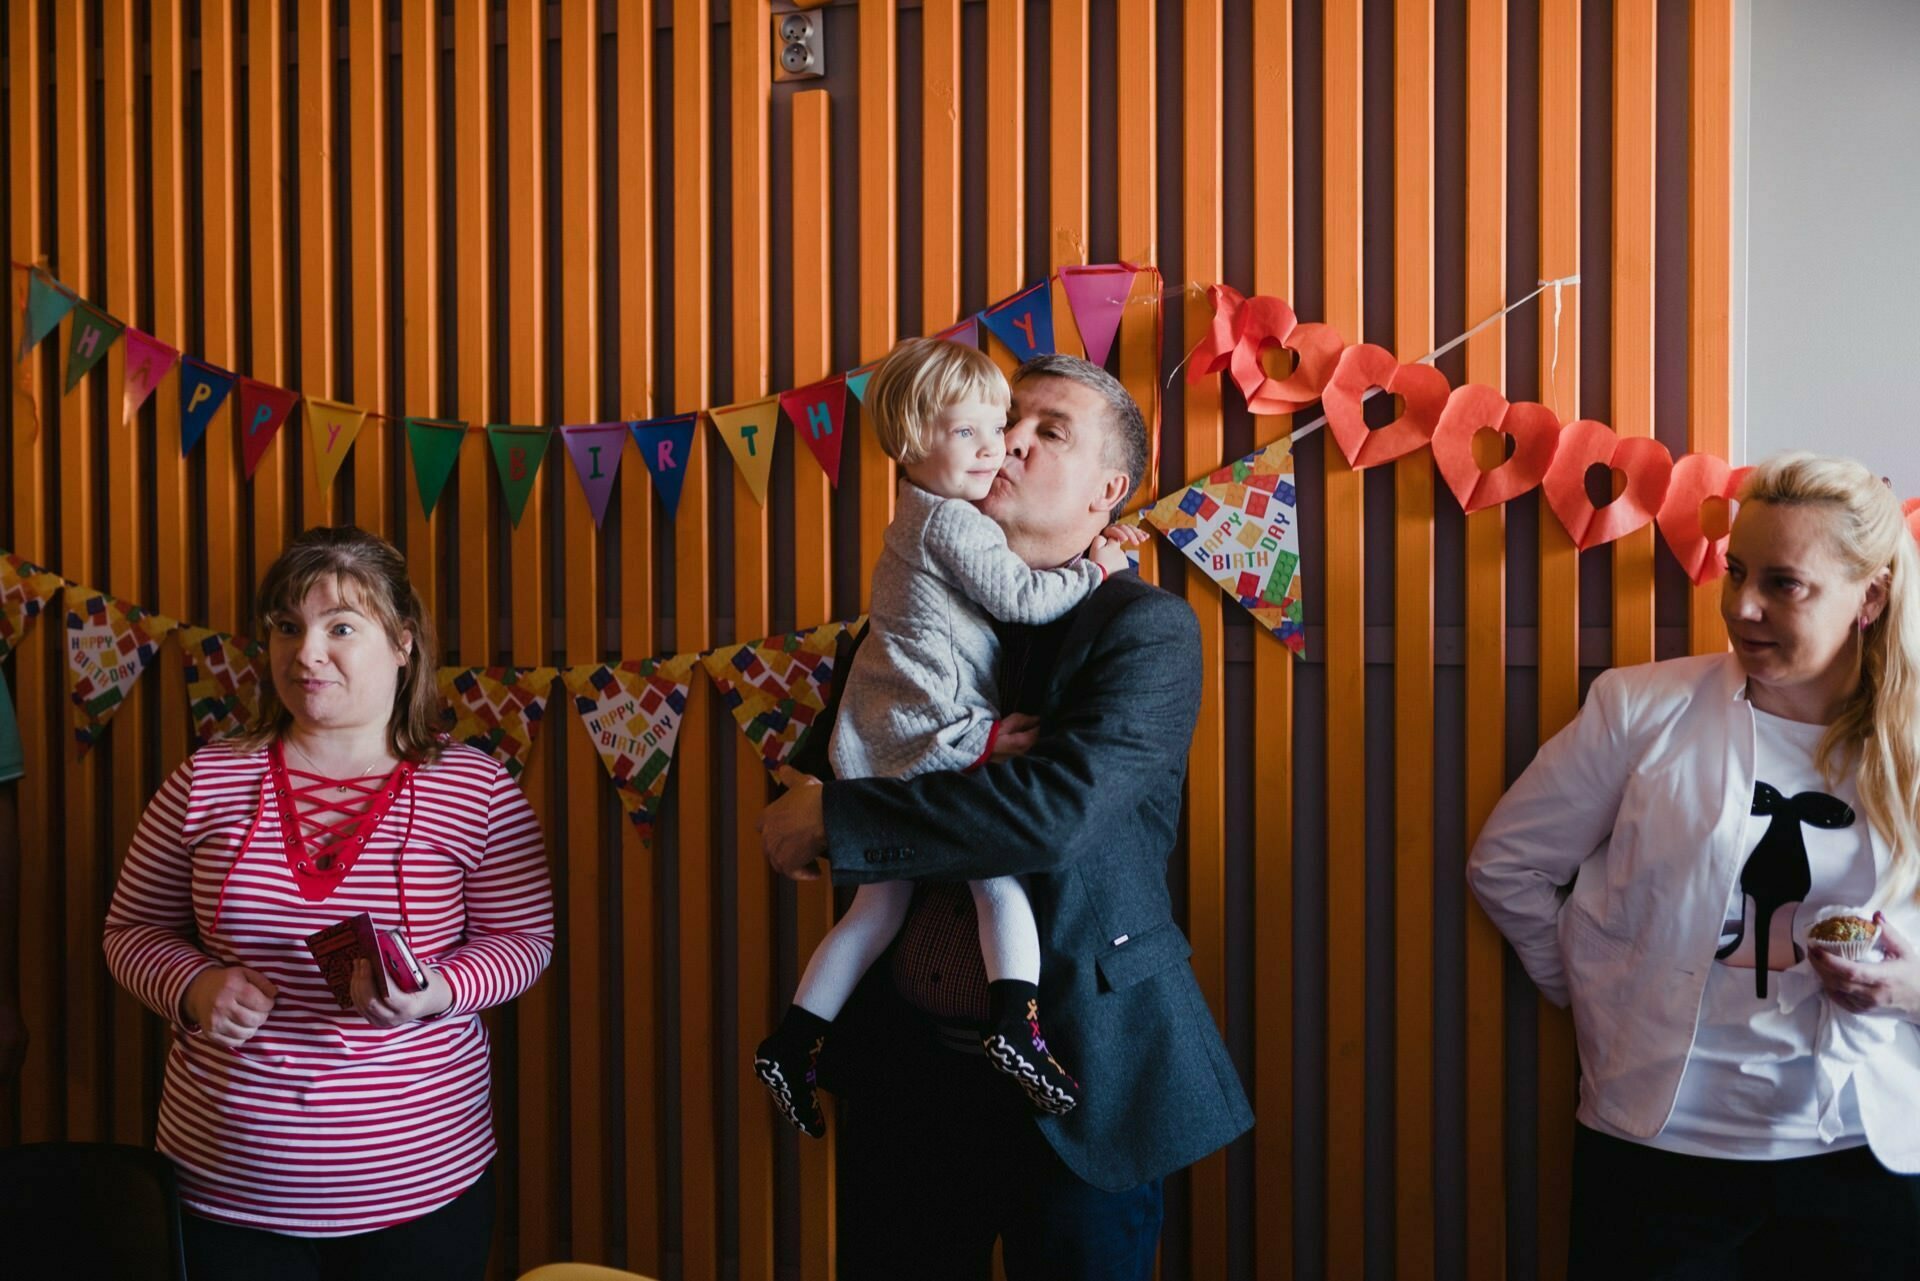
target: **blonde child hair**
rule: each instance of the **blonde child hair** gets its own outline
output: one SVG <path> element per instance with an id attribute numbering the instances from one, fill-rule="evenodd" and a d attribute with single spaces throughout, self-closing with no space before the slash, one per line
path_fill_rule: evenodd
<path id="1" fill-rule="evenodd" d="M 922 461 L 931 450 L 933 422 L 943 410 L 974 399 L 1006 409 L 1011 396 L 1005 377 L 989 357 L 977 349 L 942 339 L 914 338 L 901 342 L 883 359 L 870 380 L 864 402 L 877 438 L 887 455 L 904 466 Z"/>

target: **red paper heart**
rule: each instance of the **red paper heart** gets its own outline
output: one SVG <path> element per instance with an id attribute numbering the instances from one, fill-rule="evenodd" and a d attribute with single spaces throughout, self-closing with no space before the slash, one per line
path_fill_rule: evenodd
<path id="1" fill-rule="evenodd" d="M 1241 391 L 1251 413 L 1266 415 L 1292 413 L 1319 398 L 1346 344 L 1335 329 L 1321 324 L 1300 324 L 1289 304 L 1271 296 L 1244 297 L 1228 285 L 1209 286 L 1208 295 L 1216 310 L 1207 332 L 1189 355 L 1188 381 L 1195 382 L 1226 369 Z M 1260 355 L 1269 346 L 1293 350 L 1298 358 L 1297 367 L 1285 380 L 1267 374 Z"/>
<path id="2" fill-rule="evenodd" d="M 1583 551 L 1614 541 L 1652 522 L 1667 493 L 1674 462 L 1668 450 L 1656 440 L 1640 437 L 1620 438 L 1608 425 L 1592 420 L 1581 420 L 1568 424 L 1561 433 L 1559 447 L 1542 485 L 1546 498 L 1574 542 Z M 1589 467 L 1600 463 L 1625 473 L 1626 483 L 1618 498 L 1597 509 L 1586 494 L 1585 479 Z"/>
<path id="3" fill-rule="evenodd" d="M 1534 402 L 1509 403 L 1500 393 L 1485 385 L 1467 384 L 1452 391 L 1432 438 L 1434 461 L 1463 509 L 1470 513 L 1507 502 L 1541 484 L 1554 457 L 1561 426 L 1555 414 L 1545 406 Z M 1515 439 L 1515 454 L 1497 467 L 1483 471 L 1473 453 L 1473 437 L 1483 427 L 1491 427 Z"/>
<path id="4" fill-rule="evenodd" d="M 1920 497 L 1904 501 L 1903 510 L 1906 516 L 1908 527 L 1917 542 L 1920 542 Z"/>
<path id="5" fill-rule="evenodd" d="M 1363 468 L 1388 462 L 1420 449 L 1432 438 L 1449 397 L 1449 380 L 1431 365 L 1398 363 L 1391 352 L 1373 343 L 1347 347 L 1321 397 L 1329 431 L 1352 467 Z M 1401 416 L 1378 429 L 1367 428 L 1361 406 L 1368 388 L 1378 387 L 1404 400 Z"/>
<path id="6" fill-rule="evenodd" d="M 1715 580 L 1725 572 L 1726 534 L 1711 539 L 1704 530 L 1702 514 L 1705 503 L 1713 498 L 1734 502 L 1739 487 L 1752 468 L 1733 469 L 1726 461 L 1710 454 L 1687 454 L 1673 464 L 1667 492 L 1656 516 L 1662 539 L 1695 585 Z"/>

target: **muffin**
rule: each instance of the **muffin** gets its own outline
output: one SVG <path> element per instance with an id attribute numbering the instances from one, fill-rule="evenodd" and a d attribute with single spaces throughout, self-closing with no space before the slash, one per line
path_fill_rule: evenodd
<path id="1" fill-rule="evenodd" d="M 1807 936 L 1810 945 L 1830 954 L 1857 961 L 1873 959 L 1869 954 L 1875 950 L 1880 932 L 1879 926 L 1872 920 L 1848 910 L 1830 916 L 1826 915 L 1809 928 Z"/>

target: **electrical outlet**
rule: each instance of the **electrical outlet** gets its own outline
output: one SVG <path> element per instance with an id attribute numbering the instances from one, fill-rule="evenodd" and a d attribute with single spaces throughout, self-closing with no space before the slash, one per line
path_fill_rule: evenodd
<path id="1" fill-rule="evenodd" d="M 775 81 L 792 81 L 824 77 L 824 11 L 806 12 L 791 12 L 775 15 L 772 22 Z"/>

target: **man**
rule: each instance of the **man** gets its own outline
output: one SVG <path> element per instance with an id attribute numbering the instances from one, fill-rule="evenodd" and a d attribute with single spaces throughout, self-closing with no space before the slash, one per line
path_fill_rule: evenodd
<path id="1" fill-rule="evenodd" d="M 836 883 L 907 879 L 919 882 L 912 911 L 888 959 L 875 966 L 841 1015 L 818 1069 L 822 1085 L 841 1099 L 839 1270 L 844 1281 L 987 1278 L 994 1239 L 1001 1238 L 1009 1281 L 1124 1281 L 1151 1276 L 1162 1217 L 1161 1179 L 1243 1134 L 1253 1117 L 1187 960 L 1191 948 L 1173 921 L 1165 864 L 1176 840 L 1186 757 L 1200 697 L 1197 624 L 1187 604 L 1128 575 L 1116 575 L 1064 619 L 1041 627 L 1001 626 L 1000 712 L 1038 715 L 1040 730 L 1028 754 L 969 772 L 818 783 L 792 768 L 782 772 L 790 791 L 766 810 L 760 826 L 771 865 L 804 880 L 824 858 Z M 1005 527 L 1011 548 L 1034 566 L 1062 565 L 1081 554 L 1140 483 L 1149 447 L 1138 406 L 1105 370 L 1075 357 L 1043 356 L 1015 372 L 1004 468 L 980 507 Z M 978 1049 L 987 990 L 967 880 L 1002 875 L 1025 877 L 1041 931 L 1041 994 L 1059 1054 L 1085 1087 L 1082 1102 L 1065 1116 L 1040 1115 Z M 846 663 L 841 661 L 826 716 L 803 744 L 794 764 L 821 775 Z"/>

